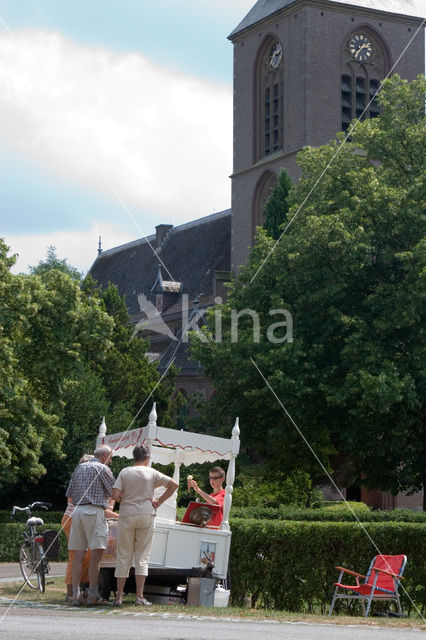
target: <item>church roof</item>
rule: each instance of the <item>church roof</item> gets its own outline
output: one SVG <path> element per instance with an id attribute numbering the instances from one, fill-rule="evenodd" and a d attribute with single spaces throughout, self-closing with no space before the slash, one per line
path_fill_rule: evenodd
<path id="1" fill-rule="evenodd" d="M 422 16 L 425 10 L 421 8 L 421 0 L 327 0 L 334 4 L 343 4 L 350 5 L 356 8 L 368 8 L 376 10 L 413 16 Z M 231 39 L 240 32 L 250 27 L 260 21 L 289 6 L 298 0 L 258 0 L 246 16 L 232 32 L 229 37 Z"/>
<path id="2" fill-rule="evenodd" d="M 131 316 L 140 313 L 138 295 L 149 293 L 157 277 L 159 257 L 163 265 L 162 272 L 167 279 L 164 283 L 167 290 L 175 290 L 182 282 L 182 292 L 190 295 L 190 301 L 198 295 L 213 295 L 214 271 L 230 271 L 231 267 L 230 245 L 231 227 L 231 211 L 227 210 L 172 228 L 169 232 L 160 247 L 156 247 L 156 234 L 100 253 L 93 264 L 89 272 L 101 286 L 106 287 L 110 282 L 116 285 L 121 295 L 125 295 L 126 308 Z"/>

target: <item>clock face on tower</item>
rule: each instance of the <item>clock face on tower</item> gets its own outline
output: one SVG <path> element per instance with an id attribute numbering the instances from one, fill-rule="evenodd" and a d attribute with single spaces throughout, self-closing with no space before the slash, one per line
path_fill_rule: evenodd
<path id="1" fill-rule="evenodd" d="M 373 50 L 372 44 L 370 40 L 366 35 L 362 34 L 354 34 L 351 38 L 349 42 L 349 50 L 353 58 L 359 62 L 363 62 L 368 60 L 371 58 Z"/>
<path id="2" fill-rule="evenodd" d="M 282 59 L 282 47 L 280 43 L 279 42 L 275 42 L 272 46 L 270 50 L 269 59 L 269 63 L 271 67 L 275 69 L 279 66 Z"/>

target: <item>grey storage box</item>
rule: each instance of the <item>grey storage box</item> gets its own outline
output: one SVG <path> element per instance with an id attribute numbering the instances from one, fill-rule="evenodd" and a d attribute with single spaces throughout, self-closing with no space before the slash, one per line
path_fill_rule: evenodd
<path id="1" fill-rule="evenodd" d="M 216 582 L 215 578 L 188 577 L 188 581 L 187 604 L 194 606 L 214 606 L 214 594 Z"/>

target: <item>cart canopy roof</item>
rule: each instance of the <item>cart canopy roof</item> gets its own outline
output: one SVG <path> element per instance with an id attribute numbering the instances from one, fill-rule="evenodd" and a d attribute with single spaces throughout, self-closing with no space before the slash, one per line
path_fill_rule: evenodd
<path id="1" fill-rule="evenodd" d="M 105 421 L 101 424 L 97 441 L 97 445 L 106 444 L 112 448 L 115 456 L 131 458 L 134 446 L 144 444 L 150 446 L 152 462 L 164 465 L 172 463 L 181 464 L 188 466 L 194 463 L 214 462 L 220 460 L 229 460 L 238 454 L 240 445 L 238 419 L 237 417 L 230 439 L 203 434 L 161 427 L 156 424 L 157 416 L 154 403 L 153 409 L 150 414 L 148 423 L 145 427 L 107 435 Z"/>

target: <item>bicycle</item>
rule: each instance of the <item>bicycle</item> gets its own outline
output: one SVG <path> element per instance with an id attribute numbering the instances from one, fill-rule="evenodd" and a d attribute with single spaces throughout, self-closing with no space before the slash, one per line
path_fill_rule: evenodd
<path id="1" fill-rule="evenodd" d="M 27 529 L 23 531 L 23 538 L 19 550 L 19 563 L 22 574 L 26 583 L 33 589 L 39 589 L 42 594 L 45 590 L 45 576 L 50 572 L 49 562 L 43 547 L 44 537 L 42 533 L 38 533 L 37 528 L 45 523 L 42 518 L 32 516 L 32 511 L 38 509 L 43 509 L 47 510 L 52 504 L 44 502 L 35 502 L 25 507 L 13 506 L 11 514 L 11 520 L 17 511 L 24 511 L 28 514 L 28 519 L 26 523 Z"/>

